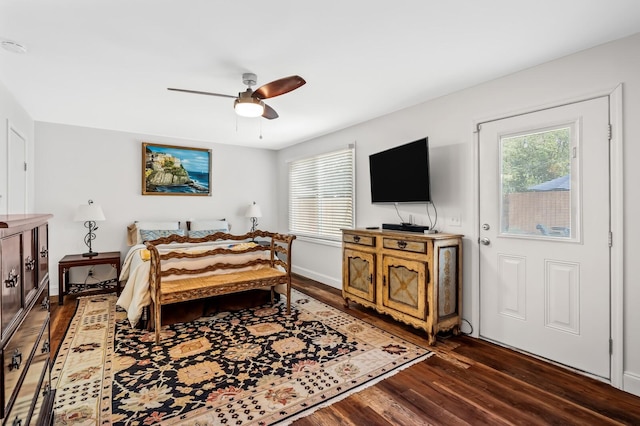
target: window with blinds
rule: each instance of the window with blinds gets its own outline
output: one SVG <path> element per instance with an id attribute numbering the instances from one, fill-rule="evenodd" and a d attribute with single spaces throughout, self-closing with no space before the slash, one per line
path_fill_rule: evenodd
<path id="1" fill-rule="evenodd" d="M 289 165 L 289 230 L 296 235 L 335 240 L 341 240 L 341 228 L 352 228 L 354 224 L 355 179 L 354 148 L 345 149 L 300 160 L 293 161 Z"/>

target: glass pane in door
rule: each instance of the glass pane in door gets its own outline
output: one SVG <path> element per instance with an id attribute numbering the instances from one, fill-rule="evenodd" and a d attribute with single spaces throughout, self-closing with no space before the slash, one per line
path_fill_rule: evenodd
<path id="1" fill-rule="evenodd" d="M 564 239 L 571 239 L 573 226 L 572 199 L 572 160 L 574 148 L 572 142 L 573 125 L 500 137 L 501 189 L 501 235 L 509 236 Z"/>

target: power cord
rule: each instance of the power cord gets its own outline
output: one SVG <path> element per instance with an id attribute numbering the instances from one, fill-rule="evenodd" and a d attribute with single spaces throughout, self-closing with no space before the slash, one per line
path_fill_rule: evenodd
<path id="1" fill-rule="evenodd" d="M 397 203 L 394 203 L 394 206 L 397 214 L 400 219 L 400 223 L 404 224 L 405 222 L 403 218 L 402 217 L 399 212 Z"/>
<path id="2" fill-rule="evenodd" d="M 463 332 L 461 329 L 460 332 L 461 334 L 467 336 L 473 334 L 473 327 L 469 321 L 467 319 L 463 318 L 462 317 L 462 321 L 469 325 L 470 331 L 468 332 Z"/>
<path id="3" fill-rule="evenodd" d="M 438 219 L 438 215 L 437 210 L 435 203 L 431 202 L 429 202 L 425 204 L 426 213 L 430 223 L 430 229 L 434 230 L 435 229 L 436 229 Z M 432 218 L 429 209 L 429 205 L 432 205 L 435 213 L 435 220 L 432 220 Z"/>
<path id="4" fill-rule="evenodd" d="M 435 203 L 431 202 L 427 202 L 425 206 L 426 211 L 429 222 L 429 229 L 433 229 L 432 230 L 436 229 L 437 224 L 438 220 L 438 216 L 437 209 Z M 404 219 L 402 217 L 398 209 L 398 204 L 394 202 L 394 206 L 401 223 L 406 223 Z M 433 207 L 435 218 L 433 219 L 429 210 L 429 205 L 432 205 Z"/>

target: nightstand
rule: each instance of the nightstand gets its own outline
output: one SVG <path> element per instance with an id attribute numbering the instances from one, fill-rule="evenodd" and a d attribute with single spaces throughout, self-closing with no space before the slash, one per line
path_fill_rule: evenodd
<path id="1" fill-rule="evenodd" d="M 67 292 L 67 285 L 69 278 L 69 270 L 74 267 L 89 266 L 104 264 L 109 264 L 116 269 L 116 291 L 119 296 L 120 292 L 120 283 L 119 279 L 121 270 L 121 254 L 118 250 L 117 252 L 106 252 L 100 253 L 95 256 L 85 257 L 81 254 L 73 254 L 64 256 L 59 262 L 58 267 L 59 288 L 58 305 L 64 305 L 64 296 Z"/>

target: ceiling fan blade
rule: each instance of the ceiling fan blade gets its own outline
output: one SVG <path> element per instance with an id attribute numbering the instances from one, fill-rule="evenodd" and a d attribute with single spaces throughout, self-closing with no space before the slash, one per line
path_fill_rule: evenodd
<path id="1" fill-rule="evenodd" d="M 289 92 L 298 88 L 307 82 L 300 76 L 295 75 L 273 81 L 262 86 L 253 92 L 252 97 L 260 99 L 266 99 L 275 97 Z"/>
<path id="2" fill-rule="evenodd" d="M 268 105 L 264 103 L 264 111 L 262 115 L 262 117 L 263 117 L 267 119 L 274 119 L 279 117 L 278 113 L 272 108 Z"/>
<path id="3" fill-rule="evenodd" d="M 235 96 L 223 94 L 208 92 L 192 90 L 183 89 L 171 88 L 167 88 L 167 90 L 174 91 L 184 92 L 188 93 L 205 95 L 223 97 L 236 99 L 238 97 L 236 96 Z"/>

